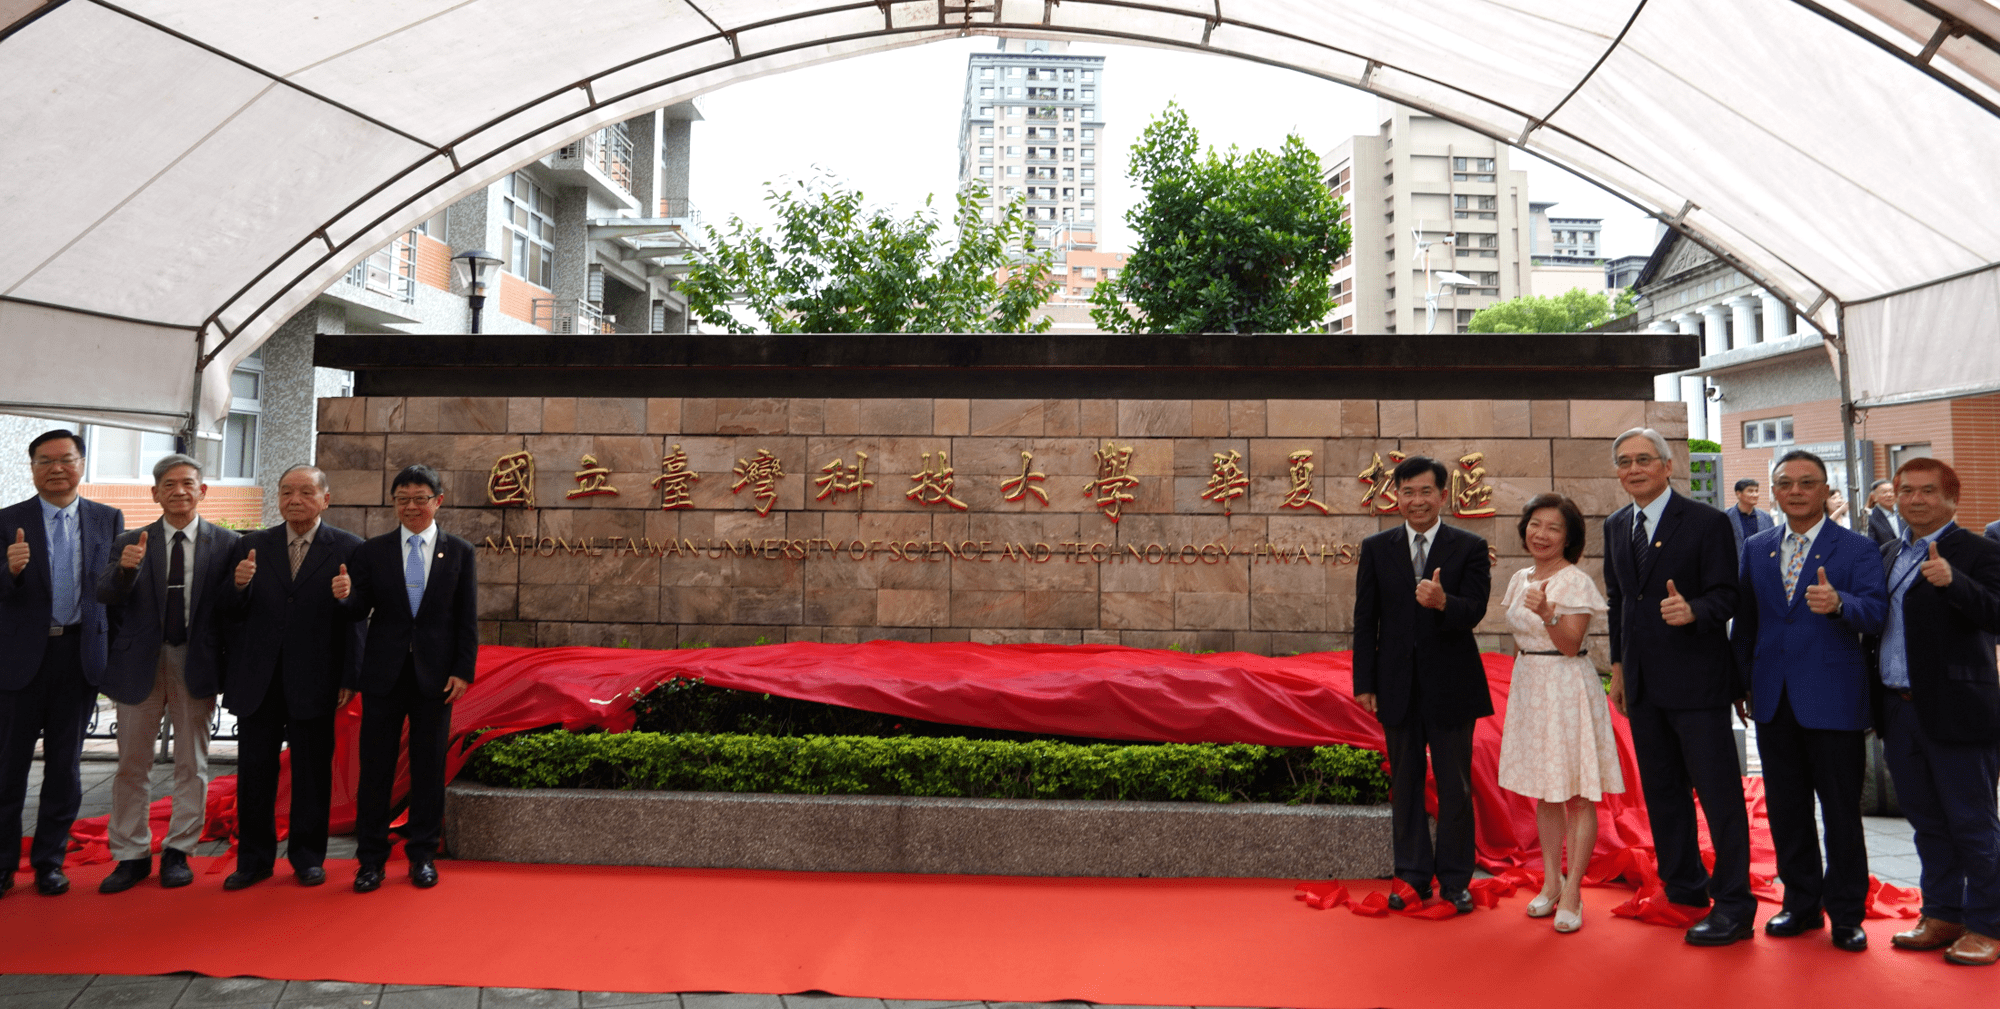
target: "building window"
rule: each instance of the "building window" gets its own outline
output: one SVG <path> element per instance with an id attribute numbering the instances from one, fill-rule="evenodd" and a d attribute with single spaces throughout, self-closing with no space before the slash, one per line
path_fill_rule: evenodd
<path id="1" fill-rule="evenodd" d="M 994 136 L 994 127 L 990 126 L 981 126 L 979 129 L 979 136 L 982 138 L 990 138 Z"/>
<path id="2" fill-rule="evenodd" d="M 992 79 L 994 75 L 992 67 L 982 67 L 979 73 L 980 78 L 988 80 Z"/>
<path id="3" fill-rule="evenodd" d="M 1081 189 L 1081 199 L 1087 201 L 1094 200 L 1094 188 L 1086 187 Z"/>
<path id="4" fill-rule="evenodd" d="M 1092 70 L 1083 70 L 1081 79 L 1085 83 L 1092 83 L 1095 79 L 1095 72 Z"/>
<path id="5" fill-rule="evenodd" d="M 111 483 L 136 482 L 151 483 L 151 467 L 160 458 L 175 451 L 175 438 L 171 435 L 91 425 L 86 434 L 90 451 L 87 456 L 88 478 L 91 482 Z"/>
<path id="6" fill-rule="evenodd" d="M 1066 82 L 1074 82 L 1076 78 L 1075 76 L 1076 72 L 1074 69 L 1064 69 L 1062 79 Z"/>
<path id="7" fill-rule="evenodd" d="M 994 149 L 992 146 L 981 146 L 979 149 L 979 157 L 989 159 L 993 157 Z"/>
<path id="8" fill-rule="evenodd" d="M 509 234 L 507 271 L 539 286 L 550 287 L 553 283 L 553 224 L 554 202 L 552 194 L 533 183 L 522 172 L 509 175 L 503 200 L 503 219 Z"/>
<path id="9" fill-rule="evenodd" d="M 1090 207 L 1083 207 L 1080 212 L 1082 221 L 1094 221 L 1094 209 Z"/>
<path id="10" fill-rule="evenodd" d="M 1748 448 L 1785 445 L 1794 443 L 1793 417 L 1783 417 L 1744 422 L 1743 427 L 1743 446 Z"/>
<path id="11" fill-rule="evenodd" d="M 219 477 L 224 480 L 247 481 L 256 479 L 263 370 L 261 351 L 250 355 L 232 374 L 230 380 L 231 398 L 230 409 L 223 426 L 222 456 Z"/>
<path id="12" fill-rule="evenodd" d="M 979 97 L 983 99 L 990 99 L 994 97 L 994 88 L 990 87 L 983 87 L 979 89 Z"/>
<path id="13" fill-rule="evenodd" d="M 1470 198 L 1468 195 L 1460 194 L 1453 197 L 1454 202 L 1453 204 L 1455 209 L 1465 209 L 1469 207 L 1469 202 Z"/>
<path id="14" fill-rule="evenodd" d="M 980 166 L 978 173 L 981 178 L 991 179 L 994 175 L 994 170 L 992 165 Z"/>
<path id="15" fill-rule="evenodd" d="M 1006 76 L 1011 77 L 1021 77 L 1024 72 L 1024 68 L 1019 66 L 1013 66 L 1007 68 Z"/>
<path id="16" fill-rule="evenodd" d="M 1095 130 L 1090 128 L 1086 128 L 1082 130 L 1082 139 L 1087 142 L 1091 142 L 1095 140 Z"/>
<path id="17" fill-rule="evenodd" d="M 1087 121 L 1094 121 L 1096 118 L 1096 109 L 1087 107 L 1083 109 L 1083 118 Z"/>
<path id="18" fill-rule="evenodd" d="M 1006 169 L 1006 174 L 1010 177 L 1019 177 L 1021 174 L 1021 166 L 1017 165 L 1009 165 Z"/>
<path id="19" fill-rule="evenodd" d="M 1081 160 L 1085 162 L 1090 162 L 1094 161 L 1095 152 L 1094 148 L 1086 148 L 1081 149 L 1080 154 Z"/>
<path id="20" fill-rule="evenodd" d="M 1083 89 L 1081 93 L 1081 100 L 1088 101 L 1095 101 L 1095 93 L 1094 89 Z"/>
<path id="21" fill-rule="evenodd" d="M 1023 114 L 1023 106 L 1008 106 L 1006 115 L 1010 118 L 1020 118 Z"/>
<path id="22" fill-rule="evenodd" d="M 1019 98 L 1023 96 L 1024 89 L 1018 86 L 1006 88 L 1006 97 L 1015 98 Z"/>
<path id="23" fill-rule="evenodd" d="M 1083 168 L 1081 171 L 1081 179 L 1084 181 L 1094 181 L 1094 169 L 1090 168 Z"/>
<path id="24" fill-rule="evenodd" d="M 980 106 L 978 114 L 980 117 L 991 118 L 994 114 L 994 106 Z"/>

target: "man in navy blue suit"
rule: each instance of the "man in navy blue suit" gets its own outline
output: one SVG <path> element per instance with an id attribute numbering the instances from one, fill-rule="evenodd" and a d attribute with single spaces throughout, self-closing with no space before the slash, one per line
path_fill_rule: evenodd
<path id="1" fill-rule="evenodd" d="M 1727 511 L 1730 520 L 1739 561 L 1743 555 L 1747 538 L 1774 527 L 1775 522 L 1769 513 L 1758 507 L 1761 495 L 1761 485 L 1755 478 L 1742 478 L 1735 483 L 1736 506 Z"/>
<path id="2" fill-rule="evenodd" d="M 125 528 L 121 511 L 80 497 L 85 450 L 81 437 L 58 428 L 38 436 L 28 447 L 36 496 L 0 511 L 0 537 L 8 540 L 6 573 L 0 576 L 0 708 L 0 858 L 6 859 L 0 894 L 11 888 L 18 864 L 26 790 L 38 735 L 44 743 L 44 775 L 30 860 L 41 895 L 58 896 L 70 888 L 62 867 L 81 796 L 80 757 L 84 732 L 97 695 L 91 681 L 103 673 L 107 654 L 107 611 L 86 588 L 90 577 L 108 562 L 113 540 Z"/>
<path id="3" fill-rule="evenodd" d="M 1832 491 L 1824 461 L 1808 451 L 1794 450 L 1781 457 L 1771 486 L 1788 525 L 1749 537 L 1740 569 L 1740 600 L 1731 634 L 1740 666 L 1748 675 L 1779 875 L 1784 883 L 1784 908 L 1765 923 L 1766 934 L 1786 938 L 1832 923 L 1831 940 L 1838 949 L 1863 952 L 1868 869 L 1860 802 L 1866 763 L 1864 736 L 1871 716 L 1868 665 L 1862 637 L 1880 632 L 1888 600 L 1879 551 L 1870 539 L 1826 519 L 1825 504 Z M 1824 817 L 1825 869 L 1814 822 L 1815 796 Z"/>
<path id="4" fill-rule="evenodd" d="M 1877 651 L 1876 726 L 1902 811 L 1911 824 L 1921 865 L 1922 915 L 1917 926 L 1891 938 L 1899 948 L 1944 951 L 1948 962 L 1988 966 L 2000 960 L 2000 809 L 1996 808 L 1996 779 L 2000 779 L 2000 667 L 1996 667 L 1996 635 L 2000 635 L 2000 546 L 1958 526 L 1954 520 L 1961 483 L 1954 469 L 1937 458 L 1917 458 L 1904 463 L 1895 474 L 1898 510 L 1906 524 L 1904 538 L 1882 548 L 1889 589 L 1889 605 Z"/>

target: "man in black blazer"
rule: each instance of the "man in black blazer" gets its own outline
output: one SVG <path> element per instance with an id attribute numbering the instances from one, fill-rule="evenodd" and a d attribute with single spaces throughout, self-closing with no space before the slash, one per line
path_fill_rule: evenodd
<path id="1" fill-rule="evenodd" d="M 161 851 L 160 882 L 163 887 L 182 887 L 194 882 L 187 858 L 201 838 L 206 821 L 210 722 L 220 684 L 223 641 L 216 605 L 229 590 L 227 556 L 239 535 L 198 517 L 207 489 L 198 460 L 176 452 L 155 464 L 152 497 L 162 509 L 161 519 L 116 538 L 112 559 L 96 579 L 95 595 L 108 609 L 113 627 L 108 662 L 93 684 L 117 703 L 118 768 L 113 783 L 107 842 L 117 865 L 100 884 L 100 893 L 122 893 L 151 874 L 150 783 L 158 735 L 164 719 L 173 726 L 172 820 Z"/>
<path id="2" fill-rule="evenodd" d="M 1673 460 L 1665 438 L 1651 428 L 1634 428 L 1617 437 L 1612 458 L 1622 486 L 1633 502 L 1605 519 L 1604 533 L 1613 705 L 1628 716 L 1662 881 L 1670 902 L 1713 909 L 1685 935 L 1695 945 L 1725 945 L 1752 936 L 1756 901 L 1750 890 L 1748 822 L 1730 710 L 1747 691 L 1733 658 L 1727 627 L 1738 605 L 1738 565 L 1729 516 L 1669 489 Z M 1713 874 L 1703 868 L 1690 789 L 1698 794 L 1716 854 Z"/>
<path id="3" fill-rule="evenodd" d="M 108 614 L 89 589 L 89 579 L 110 559 L 112 540 L 125 528 L 122 511 L 79 497 L 85 454 L 83 438 L 64 428 L 35 437 L 28 450 L 36 496 L 0 511 L 0 537 L 8 541 L 6 572 L 0 579 L 0 716 L 0 855 L 7 869 L 0 877 L 0 895 L 11 889 L 19 863 L 26 790 L 38 735 L 42 739 L 45 759 L 37 822 L 30 858 L 38 892 L 49 897 L 67 892 L 70 883 L 62 869 L 81 796 L 80 757 L 84 732 L 95 705 L 96 691 L 89 681 L 102 673 L 107 657 Z"/>
<path id="4" fill-rule="evenodd" d="M 371 618 L 359 675 L 343 685 L 363 693 L 357 816 L 359 870 L 353 883 L 358 893 L 379 888 L 389 847 L 390 804 L 400 738 L 408 722 L 410 787 L 406 845 L 412 882 L 419 887 L 435 886 L 438 876 L 433 862 L 441 835 L 445 763 L 451 707 L 473 681 L 478 647 L 475 556 L 469 541 L 441 532 L 433 519 L 445 500 L 436 470 L 418 463 L 402 469 L 392 481 L 392 501 L 401 524 L 396 531 L 364 542 L 331 581 L 332 596 L 343 602 L 349 619 Z"/>
<path id="5" fill-rule="evenodd" d="M 240 890 L 272 876 L 276 855 L 275 805 L 280 773 L 280 750 L 289 743 L 291 781 L 288 860 L 301 886 L 324 883 L 336 714 L 353 692 L 342 684 L 358 675 L 363 635 L 361 624 L 346 619 L 331 592 L 332 579 L 362 541 L 360 537 L 319 520 L 331 500 L 323 472 L 309 464 L 288 468 L 279 481 L 280 524 L 243 536 L 232 553 L 230 611 L 236 621 L 231 632 L 224 703 L 237 716 L 239 740 L 238 819 L 238 868 L 223 881 L 225 890 Z"/>
<path id="6" fill-rule="evenodd" d="M 1920 950 L 1945 949 L 1944 958 L 1959 964 L 1990 965 L 2000 959 L 2000 812 L 1996 811 L 1996 779 L 2000 779 L 2000 670 L 1995 664 L 1996 635 L 2000 635 L 2000 546 L 1955 525 L 1959 475 L 1942 460 L 1921 457 L 1902 464 L 1895 476 L 1898 508 L 1907 523 L 1905 539 L 1882 549 L 1889 585 L 1889 608 L 1877 649 L 1875 722 L 1903 815 L 1910 821 L 1921 865 L 1922 915 L 1917 926 L 1891 938 L 1898 947 Z"/>
<path id="7" fill-rule="evenodd" d="M 1730 521 L 1740 562 L 1747 538 L 1775 526 L 1775 521 L 1771 515 L 1758 507 L 1762 489 L 1759 481 L 1753 478 L 1738 479 L 1735 485 L 1736 506 L 1726 511 Z"/>
<path id="8" fill-rule="evenodd" d="M 1871 486 L 1869 498 L 1871 505 L 1868 515 L 1867 535 L 1879 546 L 1884 546 L 1901 540 L 1904 525 L 1897 511 L 1896 500 L 1896 491 L 1891 480 L 1878 478 Z"/>
<path id="9" fill-rule="evenodd" d="M 1490 589 L 1490 560 L 1484 538 L 1439 522 L 1448 485 L 1446 468 L 1435 460 L 1415 455 L 1398 464 L 1393 475 L 1404 524 L 1364 539 L 1358 563 L 1353 629 L 1355 699 L 1383 723 L 1392 778 L 1392 820 L 1395 874 L 1427 899 L 1435 877 L 1441 895 L 1463 914 L 1474 909 L 1468 886 L 1474 869 L 1475 830 L 1470 783 L 1473 733 L 1477 719 L 1494 713 L 1485 673 L 1473 631 L 1485 616 Z M 1439 795 L 1435 851 L 1425 810 L 1426 748 Z M 1401 898 L 1392 894 L 1391 905 L 1400 908 Z"/>

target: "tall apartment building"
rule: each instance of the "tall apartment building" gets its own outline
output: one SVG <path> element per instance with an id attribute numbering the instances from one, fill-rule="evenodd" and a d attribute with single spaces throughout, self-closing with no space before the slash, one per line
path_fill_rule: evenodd
<path id="1" fill-rule="evenodd" d="M 1548 210 L 1558 204 L 1550 201 L 1530 201 L 1530 245 L 1532 257 L 1530 295 L 1552 297 L 1580 288 L 1595 293 L 1615 290 L 1607 286 L 1608 274 L 1601 252 L 1602 219 L 1551 215 Z"/>
<path id="2" fill-rule="evenodd" d="M 1323 160 L 1328 167 L 1327 185 L 1344 200 L 1352 234 L 1351 251 L 1335 265 L 1336 306 L 1328 328 L 1333 332 L 1425 333 L 1427 293 L 1438 292 L 1435 332 L 1464 332 L 1477 309 L 1530 292 L 1531 250 L 1526 172 L 1509 169 L 1506 144 L 1416 110 L 1383 102 L 1380 131 L 1374 136 L 1355 136 L 1334 148 Z M 1434 274 L 1449 270 L 1471 279 L 1471 284 L 1445 287 Z"/>
<path id="3" fill-rule="evenodd" d="M 1028 216 L 1037 223 L 1037 243 L 1062 242 L 1084 248 L 1096 247 L 1097 223 L 1113 211 L 1098 195 L 1098 151 L 1104 149 L 1105 125 L 1101 117 L 1105 57 L 1070 54 L 1068 41 L 1002 38 L 996 51 L 968 57 L 960 140 L 959 184 L 983 190 L 989 220 L 997 207 L 1025 194 Z"/>
<path id="4" fill-rule="evenodd" d="M 458 201 L 385 245 L 292 316 L 231 375 L 232 406 L 217 439 L 204 438 L 192 449 L 208 466 L 204 516 L 254 526 L 276 521 L 275 483 L 286 467 L 314 458 L 318 397 L 349 395 L 350 375 L 313 366 L 314 338 L 321 333 L 469 333 L 468 281 L 452 257 L 474 249 L 489 250 L 503 261 L 490 272 L 480 331 L 495 334 L 676 333 L 687 331 L 686 299 L 672 288 L 701 237 L 699 215 L 688 200 L 692 123 L 703 118 L 698 102 L 687 102 L 615 124 L 538 159 Z M 149 521 L 160 513 L 149 494 L 152 463 L 178 448 L 173 433 L 90 425 L 83 428 L 88 448 L 84 495 L 126 509 L 128 524 Z M 0 416 L 0 445 L 24 446 L 36 432 L 69 424 L 59 419 Z M 0 501 L 17 501 L 32 492 L 24 467 L 0 467 Z"/>

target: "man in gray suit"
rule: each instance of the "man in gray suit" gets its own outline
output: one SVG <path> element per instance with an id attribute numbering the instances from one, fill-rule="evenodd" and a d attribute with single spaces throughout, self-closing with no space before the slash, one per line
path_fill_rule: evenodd
<path id="1" fill-rule="evenodd" d="M 239 535 L 200 518 L 196 512 L 207 491 L 199 462 L 186 455 L 165 456 L 154 467 L 153 499 L 164 510 L 161 519 L 115 539 L 111 560 L 97 580 L 96 595 L 112 615 L 113 630 L 108 661 L 94 685 L 117 703 L 119 764 L 113 784 L 108 843 L 118 866 L 101 882 L 100 893 L 121 893 L 146 878 L 151 872 L 150 774 L 162 718 L 172 719 L 174 746 L 173 817 L 161 854 L 160 881 L 164 887 L 183 887 L 194 880 L 186 859 L 202 835 L 205 820 L 210 721 L 220 684 L 222 636 L 216 611 L 229 589 L 230 569 L 226 562 Z"/>

